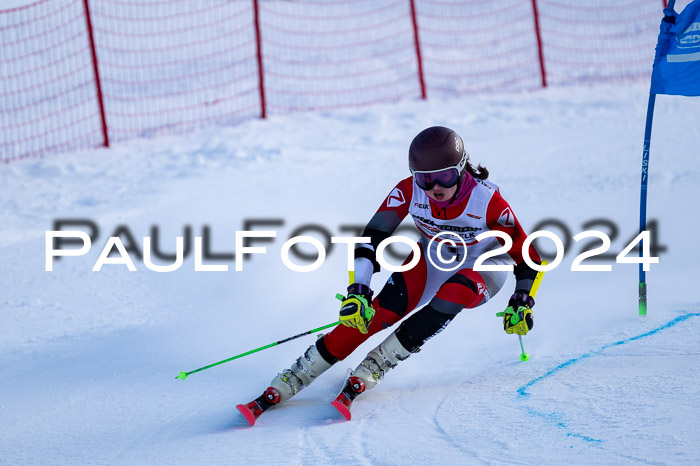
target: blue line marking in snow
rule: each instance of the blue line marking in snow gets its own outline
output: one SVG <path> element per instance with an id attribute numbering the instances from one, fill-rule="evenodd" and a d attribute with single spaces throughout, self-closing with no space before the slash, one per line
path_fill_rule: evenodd
<path id="1" fill-rule="evenodd" d="M 563 415 L 557 412 L 547 413 L 539 412 L 534 409 L 529 407 L 525 407 L 525 410 L 529 415 L 542 418 L 553 423 L 558 427 L 565 429 L 568 429 L 569 427 L 563 420 Z M 566 432 L 567 437 L 573 437 L 578 438 L 590 443 L 602 443 L 602 440 L 589 437 L 585 435 L 572 432 Z"/>
<path id="2" fill-rule="evenodd" d="M 518 389 L 517 392 L 521 399 L 527 399 L 530 395 L 526 390 L 539 382 L 574 364 L 584 360 L 598 355 L 606 349 L 642 339 L 674 326 L 693 317 L 699 317 L 700 313 L 689 313 L 675 318 L 661 326 L 639 335 L 605 345 L 575 358 L 573 358 L 557 366 L 544 374 L 529 381 Z M 561 420 L 563 416 L 556 412 L 547 414 L 540 412 L 526 406 L 525 408 L 528 414 L 546 419 L 554 423 L 559 427 L 566 429 L 569 427 Z M 589 442 L 594 442 L 599 443 L 603 440 L 595 439 L 578 433 L 567 432 L 567 436 L 579 438 Z"/>

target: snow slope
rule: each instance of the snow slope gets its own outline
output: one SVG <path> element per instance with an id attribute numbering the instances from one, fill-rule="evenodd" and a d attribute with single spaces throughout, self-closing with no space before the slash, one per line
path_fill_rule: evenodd
<path id="1" fill-rule="evenodd" d="M 637 317 L 637 266 L 614 263 L 612 272 L 572 272 L 568 269 L 581 246 L 573 245 L 560 266 L 546 275 L 537 299 L 535 330 L 523 339 L 531 361 L 519 363 L 517 339 L 504 334 L 495 313 L 503 308 L 514 283 L 510 277 L 503 292 L 482 308 L 464 312 L 437 338 L 387 376 L 380 386 L 356 401 L 353 421 L 345 422 L 328 403 L 340 388 L 346 367 L 354 367 L 387 333 L 375 337 L 287 404 L 269 411 L 251 429 L 233 407 L 258 395 L 276 373 L 290 364 L 315 338 L 306 337 L 179 380 L 177 374 L 336 320 L 338 304 L 333 295 L 346 287 L 345 254 L 337 247 L 318 271 L 298 274 L 283 267 L 279 254 L 283 241 L 305 223 L 321 224 L 336 236 L 349 235 L 341 226 L 365 223 L 395 183 L 407 175 L 406 151 L 412 137 L 426 125 L 448 125 L 462 134 L 473 161 L 486 165 L 528 232 L 542 219 L 557 218 L 576 235 L 593 219 L 605 219 L 620 228 L 610 251 L 618 254 L 637 230 L 641 149 L 648 88 L 645 84 L 620 87 L 563 88 L 524 94 L 506 94 L 279 117 L 177 137 L 135 141 L 115 147 L 11 164 L 0 168 L 0 279 L 0 458 L 7 464 L 377 463 L 519 464 L 698 464 L 700 457 L 696 447 L 700 418 L 697 402 L 700 344 L 694 330 L 700 321 L 700 307 L 692 280 L 700 257 L 693 245 L 699 224 L 694 203 L 700 197 L 698 153 L 700 104 L 697 99 L 658 97 L 652 145 L 649 217 L 658 220 L 659 242 L 667 248 L 649 274 L 649 316 Z M 243 230 L 245 219 L 283 219 L 266 254 L 254 256 L 239 273 L 231 259 L 215 263 L 229 265 L 229 272 L 195 272 L 192 254 L 178 272 L 153 273 L 134 257 L 137 273 L 115 264 L 90 272 L 109 234 L 124 225 L 139 242 L 157 224 L 162 249 L 171 252 L 187 224 L 198 237 L 208 225 L 214 253 L 233 253 L 235 230 Z M 101 230 L 88 256 L 57 260 L 53 272 L 44 271 L 44 232 L 53 228 L 54 219 L 92 219 Z M 373 279 L 377 290 L 388 276 L 384 271 Z"/>

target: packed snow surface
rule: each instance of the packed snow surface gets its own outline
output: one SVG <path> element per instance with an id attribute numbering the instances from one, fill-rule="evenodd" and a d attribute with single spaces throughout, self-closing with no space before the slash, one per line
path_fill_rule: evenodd
<path id="1" fill-rule="evenodd" d="M 700 343 L 696 331 L 700 316 L 695 278 L 700 257 L 696 246 L 700 192 L 700 100 L 662 96 L 657 99 L 650 165 L 649 218 L 654 220 L 660 263 L 650 266 L 648 317 L 637 316 L 637 265 L 613 262 L 638 230 L 640 165 L 648 86 L 642 85 L 564 88 L 536 92 L 434 100 L 272 118 L 180 136 L 130 142 L 110 148 L 29 160 L 0 167 L 0 336 L 0 457 L 5 464 L 328 464 L 465 464 L 698 464 Z M 546 228 L 571 244 L 560 266 L 545 275 L 535 306 L 536 327 L 523 341 L 531 360 L 520 363 L 517 338 L 505 334 L 495 313 L 503 309 L 515 283 L 511 276 L 502 291 L 483 307 L 463 311 L 449 327 L 357 401 L 348 423 L 329 404 L 340 388 L 347 368 L 356 366 L 389 332 L 381 332 L 292 400 L 264 414 L 252 429 L 233 407 L 260 394 L 277 372 L 289 366 L 316 337 L 309 336 L 176 380 L 175 375 L 337 320 L 336 294 L 347 286 L 345 250 L 336 245 L 321 268 L 308 274 L 290 271 L 280 260 L 281 245 L 294 233 L 321 237 L 318 230 L 294 231 L 311 223 L 336 236 L 352 236 L 347 225 L 363 226 L 395 184 L 407 175 L 407 147 L 415 134 L 431 125 L 446 125 L 461 133 L 473 162 L 485 165 L 528 232 L 549 218 Z M 123 265 L 106 264 L 99 273 L 91 271 L 109 237 L 117 231 L 126 245 L 130 234 L 140 251 L 144 236 L 157 237 L 159 250 L 173 254 L 176 236 L 209 236 L 211 253 L 234 254 L 236 232 L 248 229 L 277 231 L 264 254 L 255 254 L 237 271 L 234 259 L 203 260 L 208 265 L 228 265 L 227 272 L 196 272 L 191 250 L 179 271 L 154 273 L 133 253 L 135 273 Z M 88 255 L 55 259 L 52 273 L 45 270 L 45 232 L 60 220 L 90 220 L 100 229 Z M 593 228 L 611 236 L 611 272 L 571 272 L 575 255 L 601 244 L 587 239 L 577 244 L 571 236 Z M 379 290 L 389 274 L 385 270 L 374 276 L 373 289 Z M 551 255 L 552 242 L 536 243 Z M 273 219 L 268 226 L 248 222 Z"/>

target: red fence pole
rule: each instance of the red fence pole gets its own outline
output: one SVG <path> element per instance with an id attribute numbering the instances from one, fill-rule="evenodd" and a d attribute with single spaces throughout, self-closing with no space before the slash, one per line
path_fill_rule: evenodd
<path id="1" fill-rule="evenodd" d="M 414 40 L 416 52 L 419 82 L 420 82 L 421 94 L 422 99 L 426 99 L 427 97 L 425 82 L 424 77 L 422 59 L 419 36 L 418 28 L 416 11 L 415 6 L 415 0 L 410 0 L 410 7 L 413 27 L 414 33 Z"/>
<path id="2" fill-rule="evenodd" d="M 100 112 L 104 143 L 104 147 L 109 147 L 108 127 L 107 126 L 102 90 L 96 51 L 88 1 L 89 0 L 83 0 L 90 46 L 92 58 L 96 89 Z"/>
<path id="3" fill-rule="evenodd" d="M 532 0 L 533 13 L 535 30 L 537 42 L 539 58 L 541 75 L 542 87 L 547 87 L 546 73 L 545 68 L 543 50 L 540 29 L 539 22 L 539 18 L 537 6 L 537 0 Z"/>
<path id="4" fill-rule="evenodd" d="M 258 70 L 260 102 L 261 106 L 261 118 L 266 118 L 266 105 L 264 85 L 264 74 L 262 54 L 262 48 L 259 15 L 259 7 L 258 0 L 253 0 L 254 14 L 254 21 L 257 52 L 256 50 Z"/>

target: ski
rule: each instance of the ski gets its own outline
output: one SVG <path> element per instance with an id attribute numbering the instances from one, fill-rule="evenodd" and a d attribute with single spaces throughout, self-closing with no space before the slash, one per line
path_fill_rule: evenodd
<path id="1" fill-rule="evenodd" d="M 351 413 L 350 409 L 353 402 L 356 397 L 365 391 L 365 385 L 363 380 L 358 377 L 351 377 L 352 370 L 348 369 L 346 376 L 344 385 L 337 397 L 330 404 L 337 409 L 345 418 L 347 420 L 351 420 Z"/>
<path id="2" fill-rule="evenodd" d="M 343 387 L 338 395 L 331 403 L 343 416 L 347 420 L 351 420 L 351 413 L 350 409 L 355 398 L 365 391 L 365 384 L 363 380 L 358 377 L 351 377 L 352 370 L 348 369 Z M 272 387 L 268 387 L 265 392 L 255 399 L 248 403 L 244 404 L 238 404 L 236 407 L 252 428 L 257 420 L 266 410 L 280 402 L 280 396 L 278 391 Z"/>
<path id="3" fill-rule="evenodd" d="M 260 415 L 272 406 L 277 405 L 280 401 L 280 396 L 278 391 L 271 387 L 268 387 L 264 393 L 254 400 L 246 404 L 238 404 L 236 407 L 239 411 L 252 427 Z"/>

